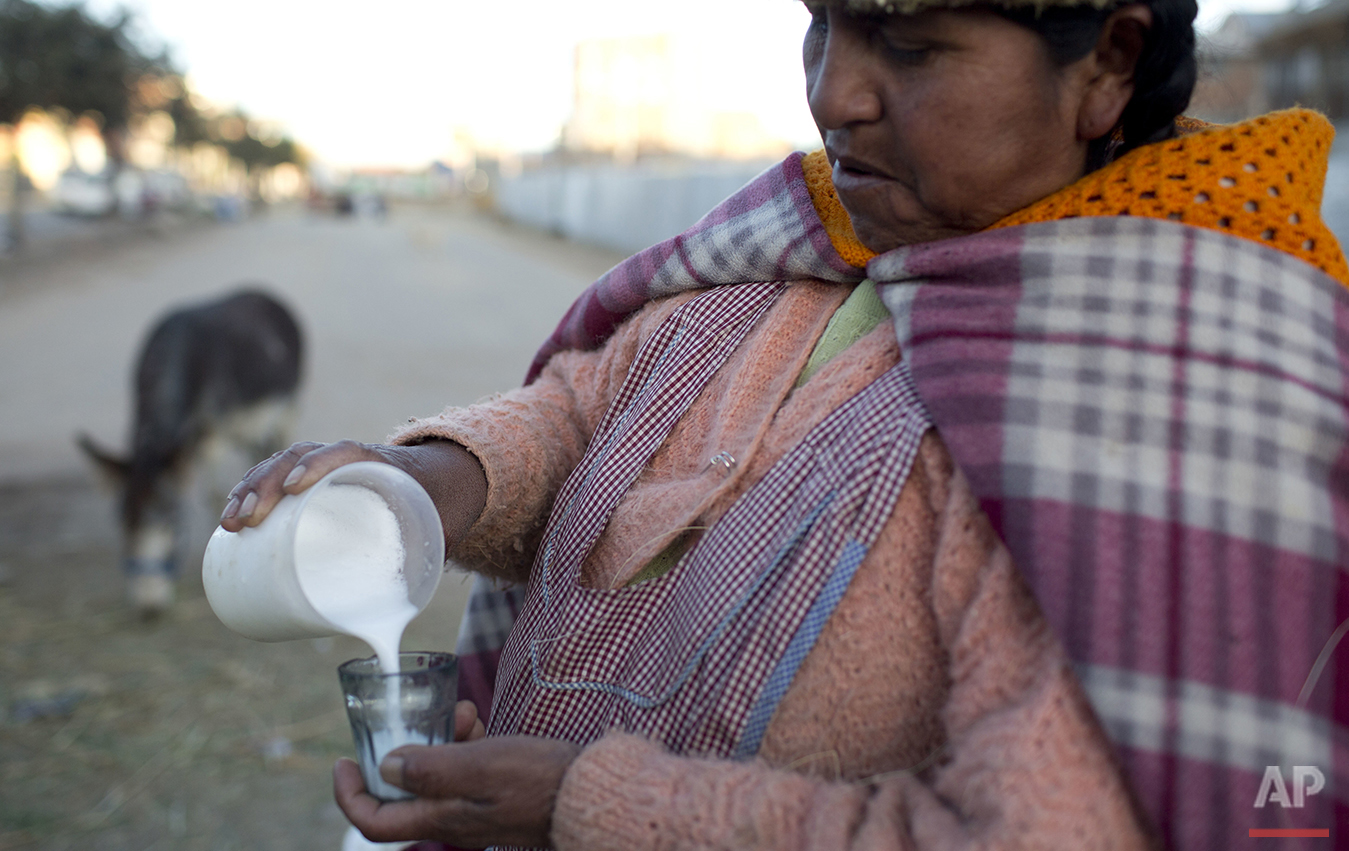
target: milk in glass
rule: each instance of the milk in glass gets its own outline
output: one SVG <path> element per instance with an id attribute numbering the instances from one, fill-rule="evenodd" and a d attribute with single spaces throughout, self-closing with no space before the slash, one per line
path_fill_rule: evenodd
<path id="1" fill-rule="evenodd" d="M 420 611 L 409 599 L 408 581 L 403 572 L 405 554 L 397 518 L 381 496 L 366 487 L 350 484 L 335 484 L 313 494 L 297 524 L 295 546 L 296 573 L 302 589 L 316 611 L 344 633 L 362 639 L 373 649 L 385 674 L 399 673 L 399 651 L 404 628 Z M 388 730 L 372 732 L 374 765 L 391 750 L 411 741 L 403 723 L 399 677 L 386 677 Z M 368 790 L 380 798 L 408 797 L 407 793 L 379 781 L 385 788 Z"/>

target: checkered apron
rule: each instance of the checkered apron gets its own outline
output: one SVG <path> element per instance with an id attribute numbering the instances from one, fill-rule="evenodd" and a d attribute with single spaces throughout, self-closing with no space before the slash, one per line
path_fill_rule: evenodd
<path id="1" fill-rule="evenodd" d="M 897 365 L 828 416 L 738 501 L 665 576 L 613 591 L 580 586 L 580 568 L 615 505 L 699 392 L 784 288 L 782 284 L 751 284 L 711 289 L 674 313 L 643 347 L 583 459 L 560 493 L 533 571 L 528 596 L 504 652 L 490 727 L 493 734 L 526 733 L 589 743 L 615 727 L 656 737 L 674 752 L 745 758 L 756 753 L 770 716 L 895 505 L 929 421 L 905 365 Z"/>

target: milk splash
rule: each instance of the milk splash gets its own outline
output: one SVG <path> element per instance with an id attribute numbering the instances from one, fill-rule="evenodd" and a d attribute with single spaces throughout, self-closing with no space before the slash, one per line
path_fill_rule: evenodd
<path id="1" fill-rule="evenodd" d="M 296 571 L 301 588 L 316 611 L 342 632 L 363 640 L 374 650 L 384 674 L 400 673 L 399 653 L 403 631 L 420 610 L 409 599 L 408 581 L 403 571 L 405 555 L 398 520 L 383 498 L 370 489 L 358 485 L 336 484 L 313 494 L 298 522 L 294 547 Z M 374 765 L 390 750 L 412 741 L 402 720 L 401 689 L 398 676 L 388 676 L 386 682 L 387 731 L 372 730 Z M 411 797 L 404 792 L 381 781 L 368 791 L 384 799 Z"/>

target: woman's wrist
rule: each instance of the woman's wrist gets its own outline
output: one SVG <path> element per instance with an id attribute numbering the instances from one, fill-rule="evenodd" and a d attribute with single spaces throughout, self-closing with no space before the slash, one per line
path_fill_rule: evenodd
<path id="1" fill-rule="evenodd" d="M 486 474 L 479 459 L 463 446 L 451 441 L 435 439 L 416 444 L 386 447 L 388 462 L 407 472 L 427 491 L 438 510 L 447 542 L 451 544 L 462 539 L 481 515 L 486 505 L 488 489 Z"/>

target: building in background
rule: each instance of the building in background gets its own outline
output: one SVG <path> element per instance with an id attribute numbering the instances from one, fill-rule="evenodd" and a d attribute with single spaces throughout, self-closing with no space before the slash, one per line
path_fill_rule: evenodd
<path id="1" fill-rule="evenodd" d="M 1206 38 L 1201 36 L 1199 47 L 1200 72 L 1188 113 L 1211 121 L 1230 123 L 1267 111 L 1265 94 L 1261 81 L 1262 70 L 1258 54 L 1258 45 L 1261 38 L 1277 25 L 1283 15 L 1278 13 L 1236 13 L 1228 16 L 1217 30 Z"/>
<path id="2" fill-rule="evenodd" d="M 1282 13 L 1257 14 L 1241 13 L 1230 15 L 1213 35 L 1200 43 L 1201 75 L 1188 113 L 1207 120 L 1233 122 L 1274 109 L 1302 106 L 1320 110 L 1337 123 L 1349 119 L 1349 0 L 1333 0 L 1321 6 Z"/>
<path id="3" fill-rule="evenodd" d="M 689 84 L 723 72 L 698 46 L 673 34 L 586 40 L 576 47 L 573 106 L 556 151 L 520 160 L 518 168 L 490 172 L 490 198 L 501 214 L 539 229 L 624 252 L 636 251 L 679 233 L 794 146 L 768 132 L 754 114 L 736 111 L 746 93 L 691 95 L 710 88 Z M 1345 91 L 1349 83 L 1349 0 L 1333 0 L 1315 9 L 1273 14 L 1234 14 L 1214 33 L 1200 40 L 1201 75 L 1188 114 L 1227 124 L 1278 108 L 1300 104 L 1324 110 L 1335 120 L 1348 119 Z M 1349 233 L 1349 157 L 1333 158 L 1327 182 L 1326 219 L 1338 233 Z"/>
<path id="4" fill-rule="evenodd" d="M 1283 16 L 1258 42 L 1263 87 L 1269 107 L 1276 109 L 1300 105 L 1321 110 L 1334 121 L 1349 119 L 1349 0 L 1333 0 L 1325 5 L 1303 12 L 1294 12 Z"/>
<path id="5" fill-rule="evenodd" d="M 734 160 L 771 159 L 785 154 L 792 146 L 785 140 L 772 136 L 754 113 L 700 100 L 691 93 L 697 90 L 682 83 L 690 77 L 708 72 L 708 57 L 697 45 L 672 34 L 582 40 L 575 49 L 573 109 L 561 135 L 562 152 L 575 156 L 600 156 L 625 164 L 651 155 Z"/>

